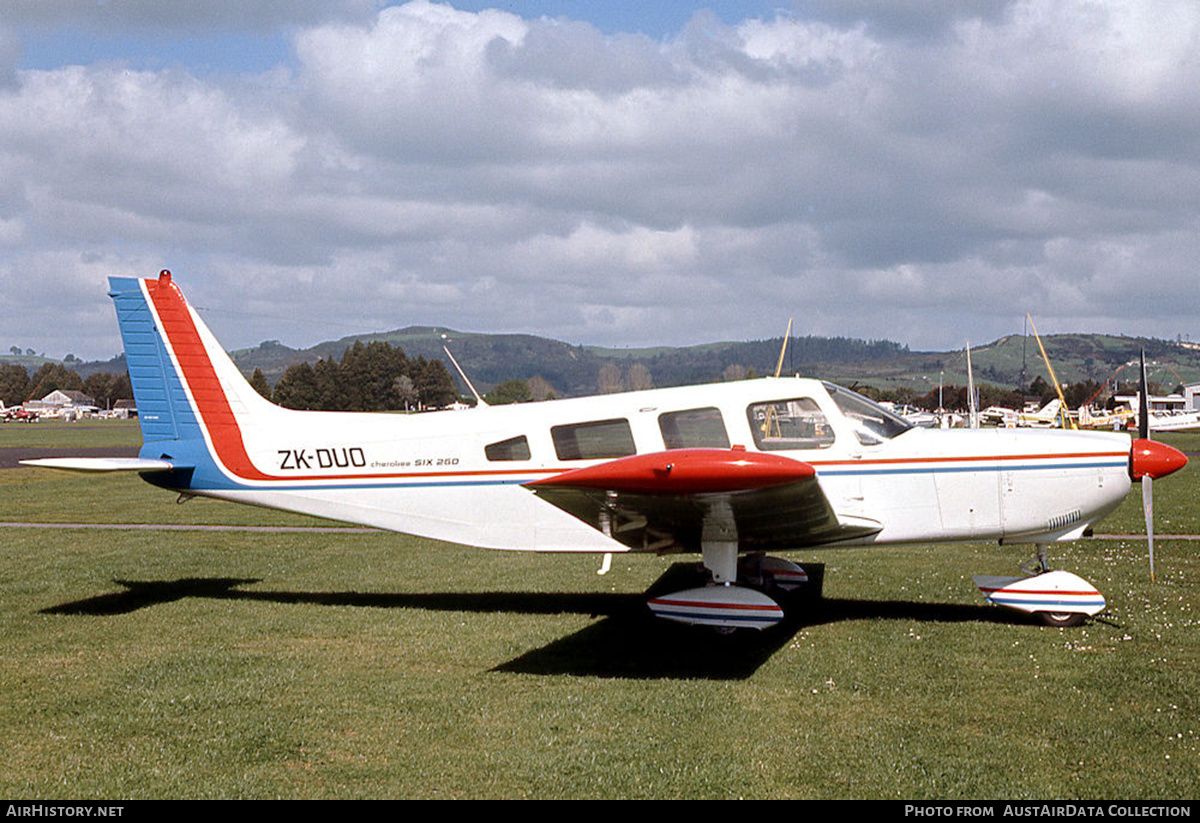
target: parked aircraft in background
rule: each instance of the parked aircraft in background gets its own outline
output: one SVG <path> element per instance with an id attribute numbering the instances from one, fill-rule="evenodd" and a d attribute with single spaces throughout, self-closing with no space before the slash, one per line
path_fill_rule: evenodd
<path id="1" fill-rule="evenodd" d="M 1081 428 L 1109 430 L 1119 430 L 1127 428 L 1131 423 L 1136 424 L 1136 417 L 1134 412 L 1127 408 L 1120 408 L 1112 410 L 1093 411 L 1090 407 L 1084 405 L 1077 411 L 1076 420 Z"/>
<path id="2" fill-rule="evenodd" d="M 1009 428 L 1022 427 L 1047 428 L 1063 427 L 1062 402 L 1055 398 L 1036 411 L 1020 411 L 998 406 L 990 406 L 979 413 L 982 424 Z"/>
<path id="3" fill-rule="evenodd" d="M 491 549 L 544 552 L 653 553 L 698 552 L 712 580 L 706 585 L 653 598 L 648 606 L 662 618 L 723 628 L 770 626 L 783 616 L 777 593 L 804 578 L 800 566 L 765 553 L 830 546 L 882 547 L 890 544 L 961 540 L 1036 544 L 1041 574 L 1019 584 L 980 583 L 991 599 L 1064 624 L 1103 609 L 1103 597 L 1072 574 L 1046 571 L 1045 545 L 1077 538 L 1120 504 L 1135 480 L 1165 476 L 1187 463 L 1184 455 L 1165 445 L 1119 433 L 993 429 L 920 429 L 844 387 L 806 378 L 771 378 L 415 415 L 298 411 L 275 407 L 251 388 L 164 270 L 156 280 L 110 279 L 145 441 L 138 459 L 36 459 L 31 465 L 86 471 L 132 470 L 165 489 L 297 512 Z"/>
<path id="4" fill-rule="evenodd" d="M 37 412 L 25 409 L 19 406 L 5 408 L 1 413 L 4 421 L 27 422 L 25 423 L 38 422 L 39 416 Z"/>
<path id="5" fill-rule="evenodd" d="M 1200 428 L 1200 411 L 1165 411 L 1161 412 L 1151 411 L 1149 415 L 1149 430 L 1153 432 L 1182 431 Z"/>

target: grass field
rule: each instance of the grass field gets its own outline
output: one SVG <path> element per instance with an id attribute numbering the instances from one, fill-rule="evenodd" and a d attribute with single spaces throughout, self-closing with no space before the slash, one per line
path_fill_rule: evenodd
<path id="1" fill-rule="evenodd" d="M 1108 613 L 1078 629 L 1052 629 L 986 605 L 970 582 L 971 573 L 1010 573 L 1027 550 L 986 544 L 813 552 L 791 555 L 824 575 L 824 599 L 800 605 L 788 623 L 768 632 L 723 636 L 654 621 L 643 613 L 643 592 L 672 571 L 678 559 L 618 558 L 608 576 L 597 577 L 598 559 L 489 553 L 384 533 L 118 530 L 5 527 L 0 534 L 0 795 L 12 798 L 587 798 L 1192 799 L 1200 789 L 1200 648 L 1197 617 L 1200 542 L 1159 539 L 1157 584 L 1150 584 L 1143 541 L 1095 540 L 1056 548 L 1055 563 L 1095 582 L 1111 603 Z M 89 478 L 19 467 L 0 471 L 0 521 L 318 526 L 319 521 L 200 500 L 177 506 L 172 496 L 129 477 Z M 1160 532 L 1196 533 L 1199 462 L 1155 485 Z M 1098 531 L 1141 531 L 1136 494 Z M 49 432 L 1 429 L 0 449 Z M 137 429 L 92 432 L 117 445 Z M 1200 437 L 1163 438 L 1193 452 Z"/>

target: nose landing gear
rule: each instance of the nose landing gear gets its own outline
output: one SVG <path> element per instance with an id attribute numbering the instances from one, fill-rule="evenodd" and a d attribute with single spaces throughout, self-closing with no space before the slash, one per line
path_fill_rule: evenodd
<path id="1" fill-rule="evenodd" d="M 1086 617 L 1098 614 L 1106 607 L 1106 600 L 1092 584 L 1075 574 L 1060 570 L 1048 570 L 1045 545 L 1037 545 L 1037 557 L 1020 567 L 1031 576 L 1023 577 L 1011 577 L 975 575 L 972 580 L 989 602 L 1035 615 L 1047 625 L 1057 627 L 1079 626 Z"/>

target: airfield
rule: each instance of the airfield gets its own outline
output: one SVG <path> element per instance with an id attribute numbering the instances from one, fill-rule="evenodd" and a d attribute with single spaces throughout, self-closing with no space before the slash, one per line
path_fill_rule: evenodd
<path id="1" fill-rule="evenodd" d="M 1151 584 L 1137 490 L 1090 540 L 1052 547 L 1051 562 L 1097 584 L 1110 608 L 1078 629 L 1056 629 L 986 604 L 970 580 L 973 573 L 1014 574 L 1032 547 L 975 543 L 789 553 L 823 583 L 823 598 L 799 597 L 785 623 L 765 632 L 727 636 L 653 620 L 644 609 L 644 592 L 686 572 L 697 557 L 615 557 L 609 574 L 597 576 L 601 558 L 495 553 L 200 499 L 177 505 L 174 496 L 128 476 L 85 477 L 29 468 L 0 468 L 0 694 L 0 793 L 13 798 L 647 798 L 1140 799 L 1195 799 L 1200 785 L 1200 525 L 1200 433 L 1156 436 L 1191 456 L 1189 467 L 1155 485 L 1157 582 Z M 0 426 L 0 466 L 35 449 L 134 450 L 141 439 L 135 422 Z"/>

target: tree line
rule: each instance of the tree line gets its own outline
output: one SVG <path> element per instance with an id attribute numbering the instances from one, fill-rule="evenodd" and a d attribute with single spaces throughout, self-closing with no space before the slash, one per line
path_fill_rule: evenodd
<path id="1" fill-rule="evenodd" d="M 260 370 L 256 370 L 250 381 L 259 392 L 277 404 L 291 409 L 376 411 L 425 409 L 445 407 L 459 399 L 452 378 L 441 360 L 420 357 L 409 359 L 402 350 L 383 341 L 358 342 L 346 349 L 340 361 L 330 358 L 318 360 L 315 364 L 301 363 L 288 368 L 271 390 Z"/>
<path id="2" fill-rule="evenodd" d="M 295 409 L 382 411 L 444 407 L 459 399 L 452 379 L 441 360 L 409 359 L 401 349 L 383 342 L 357 343 L 346 349 L 340 362 L 331 358 L 290 366 L 272 389 L 260 369 L 255 371 L 250 382 L 261 394 L 279 405 Z M 32 376 L 22 365 L 0 361 L 0 398 L 6 406 L 17 406 L 28 400 L 41 399 L 55 390 L 80 391 L 93 398 L 98 408 L 111 408 L 117 400 L 133 400 L 133 393 L 128 374 L 96 373 L 84 378 L 61 363 L 45 363 Z"/>
<path id="3" fill-rule="evenodd" d="M 91 397 L 98 408 L 110 408 L 119 400 L 133 400 L 133 392 L 127 373 L 98 372 L 83 378 L 73 370 L 60 363 L 47 363 L 38 368 L 32 376 L 19 364 L 8 362 L 0 362 L 0 398 L 6 406 L 17 406 L 28 400 L 38 400 L 56 390 L 69 391 L 79 391 Z"/>

